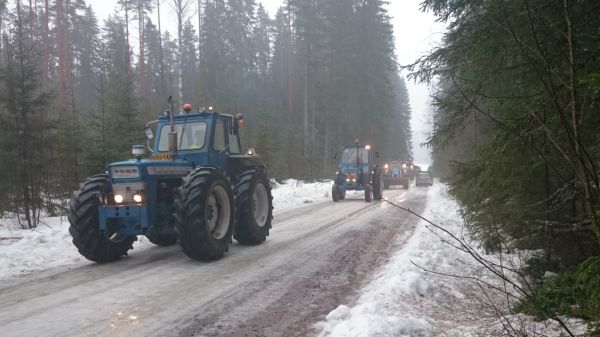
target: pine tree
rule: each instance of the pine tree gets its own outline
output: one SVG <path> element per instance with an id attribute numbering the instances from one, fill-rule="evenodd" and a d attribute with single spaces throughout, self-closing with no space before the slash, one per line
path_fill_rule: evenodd
<path id="1" fill-rule="evenodd" d="M 11 127 L 6 129 L 7 133 L 4 140 L 5 149 L 10 149 L 5 156 L 16 175 L 9 183 L 11 194 L 14 199 L 13 210 L 17 212 L 24 228 L 35 228 L 39 222 L 40 213 L 44 207 L 44 191 L 40 188 L 43 186 L 44 156 L 41 130 L 47 125 L 41 125 L 39 117 L 43 106 L 48 102 L 48 96 L 41 92 L 39 64 L 41 63 L 39 57 L 40 53 L 33 40 L 33 27 L 25 22 L 25 11 L 20 1 L 17 1 L 9 23 L 9 31 L 3 36 L 4 52 L 4 63 L 1 74 L 2 88 L 2 94 L 0 100 L 6 112 L 4 119 Z"/>
<path id="2" fill-rule="evenodd" d="M 198 59 L 196 43 L 197 40 L 195 31 L 189 19 L 185 24 L 183 29 L 182 38 L 181 62 L 183 73 L 182 71 L 183 76 L 182 80 L 183 90 L 182 102 L 192 103 L 195 106 L 199 106 L 201 102 L 198 93 L 198 71 L 197 67 L 198 63 Z"/>

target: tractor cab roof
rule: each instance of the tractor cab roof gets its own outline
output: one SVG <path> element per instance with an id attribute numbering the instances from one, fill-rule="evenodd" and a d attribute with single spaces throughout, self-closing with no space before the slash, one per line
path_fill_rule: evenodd
<path id="1" fill-rule="evenodd" d="M 227 119 L 233 119 L 234 117 L 228 114 L 222 114 L 215 112 L 207 111 L 202 112 L 193 112 L 185 114 L 178 114 L 174 116 L 175 123 L 178 123 L 188 121 L 195 121 L 202 120 L 211 119 L 218 116 L 223 117 Z M 170 122 L 170 117 L 167 112 L 165 115 L 159 117 L 159 122 L 163 123 L 164 122 Z"/>

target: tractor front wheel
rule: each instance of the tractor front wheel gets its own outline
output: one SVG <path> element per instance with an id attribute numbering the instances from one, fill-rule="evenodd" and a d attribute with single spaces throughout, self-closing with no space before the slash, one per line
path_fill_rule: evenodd
<path id="1" fill-rule="evenodd" d="M 273 199 L 269 182 L 267 177 L 261 169 L 245 171 L 239 178 L 234 190 L 237 212 L 237 219 L 234 232 L 234 237 L 239 243 L 251 245 L 260 243 L 265 241 L 271 227 L 273 206 L 272 201 Z"/>
<path id="2" fill-rule="evenodd" d="M 98 208 L 100 205 L 99 195 L 102 194 L 106 195 L 110 193 L 110 186 L 108 174 L 101 174 L 90 177 L 83 183 L 78 191 L 75 191 L 69 205 L 68 219 L 70 223 L 69 231 L 73 238 L 73 243 L 78 249 L 83 256 L 92 261 L 100 263 L 110 262 L 118 260 L 121 256 L 126 255 L 128 250 L 133 248 L 132 245 L 136 238 L 133 236 L 126 236 L 117 232 L 104 232 L 100 230 Z"/>
<path id="3" fill-rule="evenodd" d="M 338 189 L 336 185 L 335 184 L 332 186 L 332 190 L 331 192 L 332 198 L 334 202 L 338 202 L 340 199 L 340 194 Z"/>
<path id="4" fill-rule="evenodd" d="M 175 227 L 179 235 L 179 242 L 185 254 L 192 259 L 207 261 L 220 259 L 228 249 L 235 220 L 235 210 L 233 194 L 229 183 L 225 176 L 216 169 L 208 167 L 200 167 L 190 173 L 184 178 L 175 200 Z"/>

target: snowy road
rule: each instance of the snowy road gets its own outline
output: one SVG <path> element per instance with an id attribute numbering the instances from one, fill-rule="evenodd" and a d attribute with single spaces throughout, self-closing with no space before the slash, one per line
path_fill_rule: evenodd
<path id="1" fill-rule="evenodd" d="M 86 264 L 26 278 L 0 289 L 0 329 L 3 337 L 14 336 L 276 336 L 309 335 L 314 333 L 314 324 L 341 303 L 351 302 L 362 284 L 375 268 L 385 262 L 395 245 L 411 235 L 417 220 L 383 202 L 365 203 L 358 194 L 340 203 L 321 202 L 277 214 L 271 234 L 265 244 L 251 247 L 234 244 L 225 258 L 213 263 L 204 263 L 191 260 L 182 254 L 178 246 L 134 251 L 122 261 L 104 265 Z M 428 189 L 413 187 L 409 190 L 387 190 L 383 196 L 419 212 L 425 208 Z"/>

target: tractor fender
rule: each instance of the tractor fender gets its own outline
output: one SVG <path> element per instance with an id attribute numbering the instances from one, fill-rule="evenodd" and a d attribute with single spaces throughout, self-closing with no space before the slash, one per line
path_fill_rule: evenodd
<path id="1" fill-rule="evenodd" d="M 228 162 L 228 170 L 232 177 L 239 177 L 242 173 L 247 171 L 251 169 L 261 169 L 266 171 L 266 165 L 263 160 L 259 157 L 255 155 L 230 155 Z"/>

